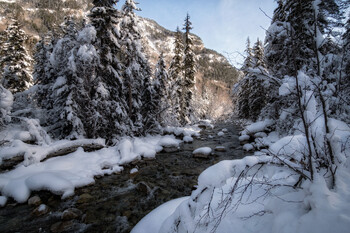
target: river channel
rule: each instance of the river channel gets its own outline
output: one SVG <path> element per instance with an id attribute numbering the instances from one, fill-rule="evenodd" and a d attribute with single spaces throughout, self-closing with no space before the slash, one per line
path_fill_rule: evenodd
<path id="1" fill-rule="evenodd" d="M 203 129 L 200 137 L 194 139 L 192 144 L 183 144 L 180 151 L 168 153 L 162 152 L 157 154 L 156 159 L 151 161 L 141 161 L 125 166 L 123 173 L 100 177 L 96 177 L 95 183 L 75 190 L 74 196 L 63 200 L 58 196 L 46 191 L 35 192 L 31 195 L 40 197 L 41 202 L 49 208 L 46 213 L 35 211 L 37 207 L 26 204 L 19 204 L 9 200 L 7 205 L 0 209 L 0 232 L 20 232 L 24 233 L 33 232 L 108 232 L 126 233 L 130 232 L 134 225 L 153 209 L 168 201 L 179 197 L 188 196 L 196 186 L 198 175 L 208 167 L 220 161 L 242 158 L 243 152 L 238 140 L 238 128 L 231 123 L 217 123 L 214 128 Z M 192 151 L 200 147 L 211 147 L 214 154 L 206 158 L 193 158 Z M 217 146 L 224 146 L 226 151 L 214 151 Z M 217 135 L 222 129 L 228 129 L 222 137 Z M 130 174 L 130 170 L 137 167 L 138 173 Z"/>

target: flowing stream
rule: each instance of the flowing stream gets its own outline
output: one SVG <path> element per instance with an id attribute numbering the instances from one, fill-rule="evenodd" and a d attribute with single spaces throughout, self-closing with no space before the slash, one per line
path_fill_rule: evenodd
<path id="1" fill-rule="evenodd" d="M 235 159 L 243 157 L 243 152 L 238 140 L 238 129 L 231 123 L 217 123 L 213 129 L 209 128 L 202 130 L 200 138 L 196 138 L 192 144 L 183 144 L 180 152 L 164 153 L 158 153 L 154 161 L 140 161 L 136 163 L 127 165 L 122 173 L 104 177 L 96 178 L 94 184 L 74 190 L 76 195 L 63 200 L 58 196 L 46 191 L 31 193 L 40 197 L 42 203 L 48 206 L 48 212 L 44 213 L 36 211 L 37 207 L 26 204 L 18 204 L 10 200 L 5 208 L 0 208 L 0 232 L 21 232 L 25 233 L 32 232 L 115 232 L 119 233 L 130 232 L 139 220 L 155 208 L 167 201 L 180 197 L 190 195 L 192 190 L 196 187 L 198 175 L 208 167 L 220 161 Z M 192 158 L 192 151 L 203 146 L 212 148 L 214 154 L 206 158 Z M 215 146 L 224 146 L 227 150 L 222 152 L 214 151 Z M 228 129 L 224 136 L 219 137 L 217 134 L 224 128 Z M 130 170 L 138 166 L 139 172 L 130 175 Z"/>

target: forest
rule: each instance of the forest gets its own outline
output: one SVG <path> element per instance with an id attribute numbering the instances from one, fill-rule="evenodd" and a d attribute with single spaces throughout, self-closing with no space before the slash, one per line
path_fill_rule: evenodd
<path id="1" fill-rule="evenodd" d="M 252 43 L 248 36 L 242 67 L 233 67 L 225 57 L 201 44 L 201 39 L 192 33 L 193 27 L 190 14 L 184 15 L 184 20 L 174 33 L 136 14 L 141 10 L 135 0 L 54 1 L 13 1 L 0 1 L 0 15 L 6 15 L 6 27 L 0 31 L 0 232 L 126 232 L 141 233 L 206 232 L 347 233 L 350 226 L 350 0 L 278 0 L 265 38 Z M 27 17 L 36 19 L 27 24 Z"/>

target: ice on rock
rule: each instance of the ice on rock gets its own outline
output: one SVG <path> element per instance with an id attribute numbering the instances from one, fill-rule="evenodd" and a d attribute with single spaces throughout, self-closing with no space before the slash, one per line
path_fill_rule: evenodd
<path id="1" fill-rule="evenodd" d="M 185 136 L 183 139 L 184 142 L 188 143 L 193 142 L 194 139 L 190 136 Z"/>

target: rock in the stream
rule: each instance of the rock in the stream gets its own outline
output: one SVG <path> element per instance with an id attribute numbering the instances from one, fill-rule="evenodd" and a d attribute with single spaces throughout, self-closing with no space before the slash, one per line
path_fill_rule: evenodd
<path id="1" fill-rule="evenodd" d="M 200 148 L 199 148 L 193 151 L 193 153 L 192 153 L 194 158 L 209 158 L 210 153 L 211 155 L 212 149 L 209 147 L 202 147 Z"/>
<path id="2" fill-rule="evenodd" d="M 179 147 L 177 146 L 163 146 L 163 151 L 167 153 L 170 153 L 179 151 Z"/>
<path id="3" fill-rule="evenodd" d="M 85 193 L 81 195 L 80 195 L 78 200 L 77 203 L 80 204 L 86 203 L 91 201 L 93 198 L 90 194 Z"/>
<path id="4" fill-rule="evenodd" d="M 227 151 L 225 147 L 223 146 L 217 146 L 216 148 L 215 146 L 215 151 L 220 152 L 226 152 Z"/>
<path id="5" fill-rule="evenodd" d="M 148 190 L 149 190 L 147 185 L 143 182 L 141 182 L 137 184 L 137 191 L 138 191 L 143 194 L 146 195 L 148 194 Z"/>
<path id="6" fill-rule="evenodd" d="M 35 210 L 31 213 L 36 216 L 41 216 L 47 214 L 49 211 L 48 205 L 47 207 L 45 204 L 41 204 L 40 206 L 35 209 L 33 209 Z"/>
<path id="7" fill-rule="evenodd" d="M 74 208 L 69 208 L 71 209 L 66 209 L 62 214 L 61 219 L 64 220 L 71 220 L 79 218 L 82 214 L 82 211 L 78 210 L 80 209 Z"/>
<path id="8" fill-rule="evenodd" d="M 134 174 L 138 173 L 139 169 L 138 171 L 138 168 L 134 167 L 136 168 L 134 168 L 130 170 L 130 174 Z"/>
<path id="9" fill-rule="evenodd" d="M 35 195 L 37 196 L 34 196 L 28 199 L 28 205 L 31 206 L 38 206 L 42 204 L 42 202 L 39 196 Z"/>

